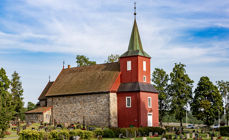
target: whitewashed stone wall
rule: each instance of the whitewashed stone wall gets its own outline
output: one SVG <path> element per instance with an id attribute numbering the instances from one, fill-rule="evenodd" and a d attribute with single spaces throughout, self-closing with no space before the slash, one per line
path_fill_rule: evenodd
<path id="1" fill-rule="evenodd" d="M 49 110 L 43 113 L 43 122 L 46 123 L 50 123 L 51 119 L 51 110 Z"/>
<path id="2" fill-rule="evenodd" d="M 107 126 L 117 126 L 117 98 L 116 93 L 100 93 L 96 94 L 80 95 L 70 96 L 48 97 L 48 106 L 52 106 L 53 108 L 52 112 L 53 116 L 52 115 L 53 120 L 57 122 L 58 123 L 76 123 L 78 122 L 82 124 L 84 119 L 86 125 Z"/>
<path id="3" fill-rule="evenodd" d="M 117 127 L 118 126 L 117 113 L 117 94 L 115 93 L 110 93 L 110 126 L 113 127 Z"/>

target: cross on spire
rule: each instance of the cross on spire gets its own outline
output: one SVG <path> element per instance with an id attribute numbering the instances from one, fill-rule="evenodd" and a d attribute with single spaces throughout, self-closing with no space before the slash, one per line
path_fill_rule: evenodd
<path id="1" fill-rule="evenodd" d="M 134 2 L 134 17 L 136 20 L 136 2 Z"/>

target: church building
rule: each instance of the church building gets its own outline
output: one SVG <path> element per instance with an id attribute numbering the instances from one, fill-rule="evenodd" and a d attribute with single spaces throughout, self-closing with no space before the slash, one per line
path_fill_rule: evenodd
<path id="1" fill-rule="evenodd" d="M 39 110 L 51 110 L 50 113 L 50 123 L 76 123 L 78 122 L 82 124 L 83 122 L 87 125 L 92 125 L 106 127 L 128 127 L 132 126 L 136 127 L 147 126 L 159 126 L 158 93 L 151 83 L 150 56 L 143 49 L 138 29 L 137 23 L 135 18 L 134 22 L 128 48 L 128 50 L 121 55 L 118 62 L 92 65 L 90 66 L 72 67 L 63 68 L 54 82 L 49 82 L 43 91 L 39 98 L 40 104 Z M 33 116 L 36 110 L 27 113 L 26 121 L 30 121 L 29 116 Z"/>

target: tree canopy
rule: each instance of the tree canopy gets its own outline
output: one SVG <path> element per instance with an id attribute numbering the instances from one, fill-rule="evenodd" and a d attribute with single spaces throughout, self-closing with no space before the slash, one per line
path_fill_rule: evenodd
<path id="1" fill-rule="evenodd" d="M 114 55 L 115 54 L 111 54 L 111 56 L 110 54 L 105 62 L 108 63 L 118 62 L 119 61 L 119 57 L 120 57 L 118 54 Z"/>
<path id="2" fill-rule="evenodd" d="M 10 81 L 7 76 L 5 71 L 2 67 L 0 70 L 0 138 L 5 136 L 5 132 L 9 126 L 9 123 L 13 116 L 14 110 L 13 112 L 14 107 L 12 103 L 13 102 L 11 94 L 8 91 L 8 90 L 10 86 Z"/>
<path id="3" fill-rule="evenodd" d="M 81 55 L 77 55 L 76 58 L 77 67 L 83 66 L 92 65 L 96 64 L 96 61 L 90 61 L 89 58 L 85 57 L 87 56 Z"/>
<path id="4" fill-rule="evenodd" d="M 19 74 L 15 71 L 12 75 L 11 86 L 11 93 L 13 97 L 13 102 L 15 114 L 13 115 L 17 118 L 23 119 L 24 112 L 24 108 L 23 105 L 24 107 L 23 96 L 22 98 L 23 94 L 22 83 L 21 83 Z"/>
<path id="5" fill-rule="evenodd" d="M 27 111 L 28 111 L 32 110 L 36 108 L 36 104 L 32 103 L 33 102 L 28 102 L 27 107 Z"/>
<path id="6" fill-rule="evenodd" d="M 155 68 L 155 70 L 153 72 L 152 77 L 152 81 L 154 86 L 157 90 L 159 93 L 159 121 L 161 126 L 162 126 L 162 122 L 163 118 L 166 114 L 167 110 L 168 111 L 169 104 L 168 87 L 168 83 L 169 77 L 163 69 Z"/>
<path id="7" fill-rule="evenodd" d="M 180 63 L 178 64 L 175 63 L 175 65 L 172 72 L 170 74 L 170 80 L 171 84 L 169 86 L 169 93 L 171 97 L 171 104 L 170 109 L 171 107 L 171 112 L 175 114 L 175 118 L 180 121 L 180 126 L 183 127 L 182 124 L 182 119 L 185 117 L 187 108 L 187 104 L 191 102 L 192 100 L 192 94 L 193 80 L 190 79 L 188 75 L 187 73 L 186 75 L 185 65 Z"/>
<path id="8" fill-rule="evenodd" d="M 208 126 L 212 125 L 213 124 L 215 119 L 218 119 L 219 114 L 221 114 L 223 110 L 223 107 L 222 96 L 221 96 L 219 91 L 216 86 L 212 83 L 208 77 L 204 76 L 202 77 L 201 77 L 198 83 L 197 87 L 194 92 L 195 94 L 193 101 L 191 104 L 191 109 L 193 113 L 194 116 L 201 120 Z"/>

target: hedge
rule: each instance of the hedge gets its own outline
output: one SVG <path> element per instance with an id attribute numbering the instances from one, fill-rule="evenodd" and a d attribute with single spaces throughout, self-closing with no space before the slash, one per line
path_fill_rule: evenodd
<path id="1" fill-rule="evenodd" d="M 75 130 L 71 130 L 69 133 L 71 137 L 76 136 L 80 136 L 81 139 L 89 139 L 93 137 L 94 135 L 95 134 L 91 131 L 76 129 Z"/>
<path id="2" fill-rule="evenodd" d="M 165 133 L 165 130 L 159 127 L 142 127 L 138 128 L 135 127 L 131 128 L 108 128 L 102 129 L 98 128 L 93 131 L 90 131 L 78 129 L 70 130 L 66 129 L 58 130 L 53 130 L 50 132 L 45 132 L 33 130 L 23 130 L 20 134 L 20 140 L 37 140 L 50 139 L 54 140 L 67 139 L 72 139 L 74 135 L 75 136 L 80 136 L 81 139 L 90 139 L 93 137 L 101 136 L 101 135 L 105 138 L 112 138 L 119 137 L 120 133 L 121 134 L 126 137 L 133 137 L 141 135 L 142 136 L 148 136 L 150 131 L 151 132 L 152 132 L 154 135 L 156 131 L 159 135 L 161 135 Z"/>
<path id="3" fill-rule="evenodd" d="M 19 133 L 19 140 L 43 140 L 44 138 L 45 132 L 39 132 L 35 130 L 23 130 L 23 131 Z"/>
<path id="4" fill-rule="evenodd" d="M 223 136 L 229 136 L 229 126 L 223 126 L 225 127 L 220 127 L 219 129 L 220 131 L 220 135 Z"/>

